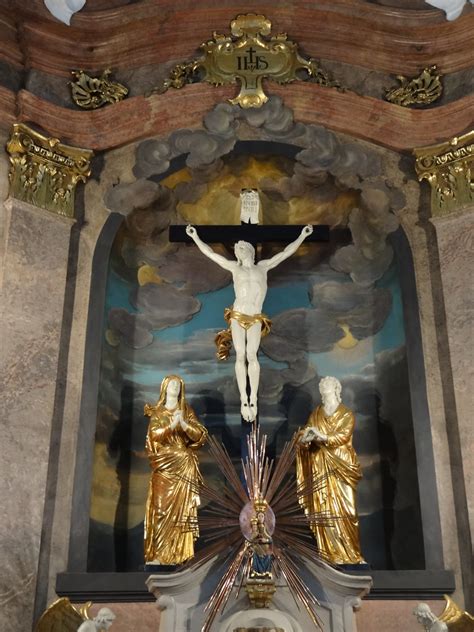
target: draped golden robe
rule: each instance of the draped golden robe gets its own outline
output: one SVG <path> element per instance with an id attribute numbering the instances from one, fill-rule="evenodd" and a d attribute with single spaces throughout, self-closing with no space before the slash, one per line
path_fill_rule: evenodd
<path id="1" fill-rule="evenodd" d="M 311 488 L 312 482 L 319 480 L 318 490 L 306 495 L 300 496 L 300 503 L 308 516 L 322 512 L 335 519 L 325 526 L 311 521 L 310 526 L 316 540 L 318 549 L 323 558 L 335 564 L 354 564 L 365 563 L 360 551 L 359 534 L 359 524 L 356 507 L 356 486 L 362 475 L 360 465 L 352 445 L 352 436 L 355 423 L 354 414 L 341 403 L 333 415 L 326 416 L 323 406 L 319 406 L 312 412 L 304 429 L 312 426 L 320 432 L 328 437 L 326 444 L 319 444 L 313 441 L 308 445 L 298 444 L 296 464 L 298 489 Z"/>
<path id="2" fill-rule="evenodd" d="M 175 411 L 168 411 L 163 404 L 145 410 L 151 417 L 146 440 L 146 450 L 152 470 L 147 497 L 144 536 L 145 562 L 166 565 L 174 565 L 179 564 L 194 556 L 194 542 L 199 534 L 197 519 L 197 508 L 200 503 L 198 488 L 202 480 L 199 469 L 196 451 L 207 439 L 207 431 L 199 422 L 192 408 L 186 403 L 183 408 L 183 417 L 190 427 L 185 431 L 179 426 L 173 430 L 168 427 Z"/>

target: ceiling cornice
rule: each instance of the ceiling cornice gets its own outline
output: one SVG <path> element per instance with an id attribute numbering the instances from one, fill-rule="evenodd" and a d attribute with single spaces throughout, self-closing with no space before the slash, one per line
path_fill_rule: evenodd
<path id="1" fill-rule="evenodd" d="M 192 58 L 200 44 L 211 37 L 213 31 L 228 33 L 230 21 L 239 13 L 248 10 L 248 6 L 224 0 L 217 7 L 206 2 L 159 2 L 149 0 L 111 10 L 76 14 L 70 27 L 53 20 L 42 4 L 44 11 L 40 11 L 35 0 L 27 10 L 21 2 L 14 16 L 11 11 L 0 11 L 0 59 L 55 75 L 68 77 L 71 69 L 83 68 L 92 72 L 111 66 L 115 69 L 128 69 Z M 252 7 L 270 17 L 274 32 L 287 32 L 305 54 L 316 58 L 342 62 L 395 74 L 412 75 L 435 63 L 444 75 L 472 66 L 472 34 L 474 30 L 474 11 L 451 23 L 446 22 L 441 12 L 435 10 L 413 11 L 392 8 L 355 0 L 322 1 L 316 5 L 308 2 L 265 3 L 257 2 Z"/>
<path id="2" fill-rule="evenodd" d="M 54 105 L 24 90 L 20 91 L 16 100 L 13 93 L 0 88 L 0 124 L 7 128 L 14 120 L 39 126 L 48 134 L 71 144 L 96 150 L 107 150 L 149 137 L 166 135 L 180 127 L 199 128 L 207 112 L 218 102 L 224 102 L 234 94 L 233 86 L 214 88 L 207 83 L 192 84 L 185 89 L 147 98 L 135 97 L 96 111 L 74 111 Z M 397 151 L 410 150 L 414 147 L 433 144 L 462 133 L 471 127 L 474 108 L 474 95 L 465 97 L 447 105 L 427 110 L 407 109 L 369 97 L 362 97 L 352 93 L 343 93 L 314 84 L 298 82 L 289 86 L 272 86 L 271 94 L 280 96 L 293 111 L 296 119 L 306 123 L 323 124 L 331 130 L 351 135 Z"/>

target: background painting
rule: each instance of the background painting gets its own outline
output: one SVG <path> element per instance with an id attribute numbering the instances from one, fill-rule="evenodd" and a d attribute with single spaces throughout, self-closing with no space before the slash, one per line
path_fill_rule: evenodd
<path id="1" fill-rule="evenodd" d="M 169 244 L 167 229 L 170 223 L 239 224 L 239 189 L 253 186 L 260 191 L 264 224 L 329 224 L 332 229 L 350 226 L 355 245 L 334 229 L 329 243 L 304 244 L 296 255 L 271 272 L 264 310 L 273 320 L 272 333 L 263 340 L 259 357 L 262 369 L 259 396 L 260 421 L 274 457 L 319 402 L 318 382 L 322 376 L 334 375 L 343 383 L 343 402 L 355 411 L 357 422 L 354 441 L 365 475 L 357 489 L 363 554 L 373 568 L 423 568 L 423 557 L 400 278 L 392 247 L 376 229 L 370 210 L 385 206 L 384 197 L 351 188 L 326 171 L 307 172 L 291 147 L 281 153 L 233 151 L 206 166 L 180 168 L 157 182 L 139 181 L 133 190 L 112 189 L 110 204 L 124 204 L 124 197 L 134 195 L 133 208 L 117 234 L 110 257 L 106 298 L 89 541 L 89 570 L 137 570 L 143 566 L 143 519 L 149 471 L 143 452 L 147 421 L 143 416 L 143 404 L 156 401 L 163 376 L 175 372 L 185 379 L 188 399 L 209 431 L 220 438 L 237 461 L 240 456 L 241 427 L 239 398 L 234 375 L 233 356 L 225 363 L 215 359 L 214 335 L 225 326 L 222 311 L 234 301 L 230 275 L 205 258 L 193 244 Z M 204 448 L 200 453 L 203 475 L 217 486 L 223 484 Z M 281 244 L 266 244 L 258 249 L 258 258 L 267 258 L 285 246 Z M 382 208 L 376 219 L 385 221 L 385 234 L 396 229 L 396 224 L 387 230 L 388 208 Z M 232 258 L 232 244 L 213 244 L 214 249 Z"/>

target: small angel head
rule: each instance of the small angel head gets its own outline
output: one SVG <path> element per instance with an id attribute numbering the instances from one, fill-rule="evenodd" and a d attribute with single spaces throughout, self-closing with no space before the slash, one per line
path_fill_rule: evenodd
<path id="1" fill-rule="evenodd" d="M 94 618 L 94 622 L 100 625 L 102 629 L 108 630 L 116 618 L 115 614 L 107 607 L 104 607 L 99 610 L 97 614 Z"/>
<path id="2" fill-rule="evenodd" d="M 415 608 L 413 612 L 418 622 L 422 624 L 432 623 L 436 621 L 436 619 L 429 606 L 425 603 L 419 603 Z"/>

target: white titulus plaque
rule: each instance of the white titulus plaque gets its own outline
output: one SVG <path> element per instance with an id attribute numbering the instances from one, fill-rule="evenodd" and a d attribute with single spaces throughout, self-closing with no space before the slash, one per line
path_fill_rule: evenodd
<path id="1" fill-rule="evenodd" d="M 256 189 L 242 189 L 240 195 L 241 206 L 240 217 L 241 222 L 253 224 L 259 224 L 259 216 L 260 202 L 259 195 Z"/>

